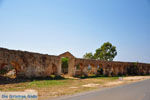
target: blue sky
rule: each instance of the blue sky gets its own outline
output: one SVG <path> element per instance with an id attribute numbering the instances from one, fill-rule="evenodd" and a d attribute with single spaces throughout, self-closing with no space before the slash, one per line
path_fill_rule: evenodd
<path id="1" fill-rule="evenodd" d="M 95 52 L 95 49 L 99 48 L 103 43 L 108 41 L 117 47 L 118 54 L 114 60 L 125 61 L 134 61 L 145 62 L 150 63 L 150 0 L 0 0 L 0 47 L 5 47 L 5 48 L 30 51 L 36 52 L 53 55 L 58 55 L 66 51 L 70 51 L 74 55 L 77 57 L 81 57 L 87 52 Z"/>

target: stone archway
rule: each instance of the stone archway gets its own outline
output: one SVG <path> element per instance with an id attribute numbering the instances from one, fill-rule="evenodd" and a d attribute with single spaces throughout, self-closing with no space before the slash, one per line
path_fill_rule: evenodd
<path id="1" fill-rule="evenodd" d="M 52 73 L 53 75 L 57 75 L 57 66 L 54 64 L 52 64 Z"/>
<path id="2" fill-rule="evenodd" d="M 70 52 L 66 52 L 64 53 L 59 55 L 60 59 L 63 57 L 68 58 L 68 75 L 73 76 L 75 75 L 75 71 L 74 64 L 75 66 L 74 62 L 75 64 L 75 58 Z M 62 67 L 61 65 L 61 69 L 62 71 Z"/>

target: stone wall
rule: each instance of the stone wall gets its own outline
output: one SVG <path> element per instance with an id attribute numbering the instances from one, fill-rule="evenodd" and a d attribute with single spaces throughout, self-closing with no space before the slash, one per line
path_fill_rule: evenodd
<path id="1" fill-rule="evenodd" d="M 46 77 L 52 75 L 61 75 L 61 59 L 62 57 L 66 57 L 69 58 L 68 67 L 68 73 L 70 76 L 83 75 L 88 76 L 89 74 L 102 75 L 110 76 L 125 75 L 149 75 L 150 73 L 150 64 L 141 63 L 131 62 L 124 62 L 108 61 L 94 60 L 86 59 L 82 59 L 74 57 L 71 53 L 67 52 L 64 53 L 58 56 L 49 55 L 30 52 L 25 51 L 9 50 L 4 48 L 0 48 L 0 71 L 6 68 L 8 68 L 13 67 L 16 71 L 16 76 L 19 77 L 29 78 L 40 77 Z M 78 69 L 77 70 L 77 65 L 80 68 Z"/>
<path id="2" fill-rule="evenodd" d="M 23 51 L 10 50 L 2 48 L 0 48 L 0 69 L 1 71 L 4 67 L 9 66 L 13 66 L 15 68 L 16 72 L 16 76 L 19 77 L 25 77 L 29 78 L 38 77 L 42 77 L 51 76 L 49 75 L 54 74 L 59 75 L 61 70 L 60 69 L 61 65 L 60 58 L 59 56 L 54 56 L 42 54 L 29 52 Z"/>
<path id="3" fill-rule="evenodd" d="M 94 74 L 100 75 L 100 74 L 108 76 L 112 76 L 125 75 L 149 75 L 150 73 L 150 64 L 141 63 L 135 62 L 125 62 L 109 61 L 94 60 L 86 59 L 82 59 L 76 58 L 75 61 L 75 68 L 78 64 L 80 66 L 81 70 L 81 74 L 84 75 L 88 75 L 88 67 L 91 66 L 91 72 Z"/>

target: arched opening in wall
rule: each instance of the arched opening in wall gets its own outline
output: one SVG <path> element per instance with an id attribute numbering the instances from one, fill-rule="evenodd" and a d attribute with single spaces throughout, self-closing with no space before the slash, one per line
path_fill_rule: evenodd
<path id="1" fill-rule="evenodd" d="M 80 70 L 80 65 L 78 65 L 80 64 L 76 65 L 75 69 L 76 71 Z"/>
<path id="2" fill-rule="evenodd" d="M 52 74 L 55 75 L 57 74 L 57 66 L 54 64 L 52 64 Z"/>
<path id="3" fill-rule="evenodd" d="M 68 74 L 68 66 L 69 58 L 65 57 L 62 57 L 61 59 L 61 63 L 62 73 L 64 74 Z"/>
<path id="4" fill-rule="evenodd" d="M 81 75 L 81 71 L 80 64 L 76 64 L 78 65 L 75 65 L 75 76 L 80 76 Z"/>
<path id="5" fill-rule="evenodd" d="M 89 63 L 87 70 L 88 70 L 88 74 L 92 74 L 92 67 Z"/>
<path id="6" fill-rule="evenodd" d="M 0 76 L 4 77 L 15 78 L 16 78 L 16 71 L 15 67 L 11 64 L 6 63 L 2 63 L 0 66 Z"/>
<path id="7" fill-rule="evenodd" d="M 134 64 L 130 65 L 127 67 L 127 71 L 128 75 L 137 75 L 138 69 L 139 69 L 136 64 L 132 63 Z"/>
<path id="8" fill-rule="evenodd" d="M 98 75 L 103 75 L 103 66 L 102 65 L 98 65 L 97 68 Z"/>

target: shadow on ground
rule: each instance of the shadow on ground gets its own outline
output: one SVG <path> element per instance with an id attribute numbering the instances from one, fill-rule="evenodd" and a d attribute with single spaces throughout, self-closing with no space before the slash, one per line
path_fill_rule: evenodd
<path id="1" fill-rule="evenodd" d="M 81 79 L 94 78 L 98 78 L 107 77 L 109 76 L 101 75 L 92 75 L 90 76 L 74 76 L 77 78 Z M 113 77 L 124 77 L 122 76 L 110 76 Z"/>
<path id="2" fill-rule="evenodd" d="M 68 79 L 60 76 L 51 76 L 43 78 L 42 77 L 34 78 L 29 78 L 31 79 L 27 78 L 12 78 L 5 76 L 0 76 L 0 85 L 8 84 L 12 84 L 25 82 L 29 82 L 37 80 L 63 80 Z"/>

